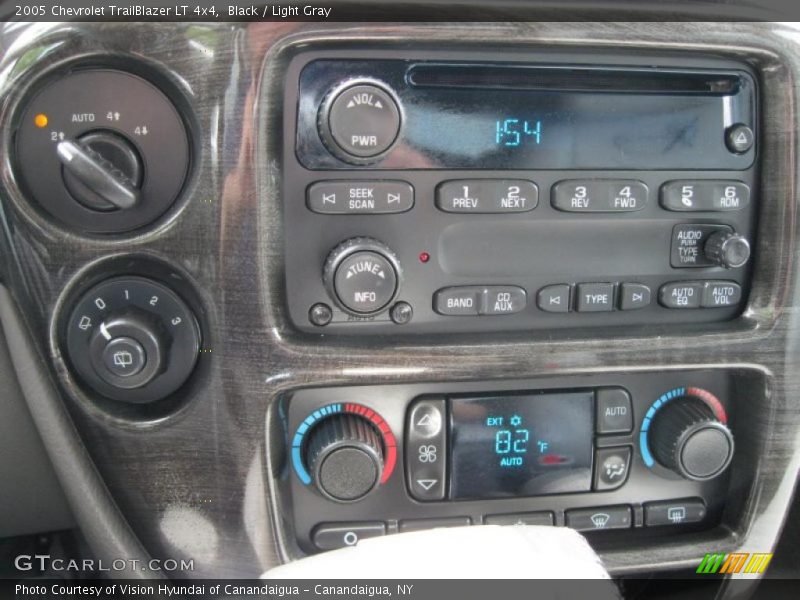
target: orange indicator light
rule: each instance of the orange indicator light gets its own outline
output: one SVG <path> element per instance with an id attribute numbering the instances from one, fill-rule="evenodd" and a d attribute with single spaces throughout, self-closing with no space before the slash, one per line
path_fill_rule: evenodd
<path id="1" fill-rule="evenodd" d="M 39 128 L 43 128 L 47 126 L 48 122 L 48 116 L 42 113 L 40 113 L 35 116 L 34 121 L 35 125 Z"/>

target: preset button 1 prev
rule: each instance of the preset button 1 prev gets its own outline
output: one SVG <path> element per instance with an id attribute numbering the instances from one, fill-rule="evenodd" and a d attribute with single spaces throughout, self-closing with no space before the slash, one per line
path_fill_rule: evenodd
<path id="1" fill-rule="evenodd" d="M 436 205 L 441 211 L 459 213 L 489 213 L 522 212 L 533 210 L 538 205 L 538 189 L 535 183 L 527 180 L 509 179 L 471 179 L 447 181 L 439 185 L 436 191 Z"/>

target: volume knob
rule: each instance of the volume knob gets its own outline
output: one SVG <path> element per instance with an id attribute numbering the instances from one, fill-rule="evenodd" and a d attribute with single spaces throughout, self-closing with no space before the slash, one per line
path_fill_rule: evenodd
<path id="1" fill-rule="evenodd" d="M 392 148 L 399 136 L 402 122 L 399 103 L 388 87 L 381 82 L 357 79 L 349 81 L 331 91 L 322 102 L 318 115 L 318 130 L 323 143 L 334 155 L 344 161 L 355 164 L 366 164 L 377 161 Z"/>
<path id="2" fill-rule="evenodd" d="M 356 316 L 369 316 L 377 314 L 386 309 L 396 296 L 399 288 L 401 272 L 398 259 L 389 247 L 377 240 L 367 237 L 360 237 L 347 240 L 334 248 L 329 255 L 323 268 L 323 281 L 332 299 L 345 311 Z"/>
<path id="3" fill-rule="evenodd" d="M 384 457 L 382 441 L 374 426 L 367 420 L 352 414 L 342 414 L 327 418 L 311 431 L 306 451 L 306 463 L 309 467 L 316 487 L 326 496 L 336 501 L 349 502 L 359 500 L 371 492 L 379 485 Z"/>
<path id="4" fill-rule="evenodd" d="M 651 428 L 651 447 L 656 460 L 664 466 L 673 470 L 687 479 L 700 481 L 711 479 L 722 473 L 729 465 L 733 455 L 734 445 L 733 437 L 727 426 L 718 420 L 711 409 L 700 400 L 687 395 L 671 401 L 655 415 Z"/>

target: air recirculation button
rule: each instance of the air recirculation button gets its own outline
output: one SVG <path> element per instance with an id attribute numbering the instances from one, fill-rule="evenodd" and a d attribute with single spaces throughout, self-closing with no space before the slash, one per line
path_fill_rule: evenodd
<path id="1" fill-rule="evenodd" d="M 90 389 L 114 400 L 138 403 L 151 402 L 163 398 L 176 391 L 188 378 L 195 366 L 199 354 L 200 331 L 193 313 L 180 297 L 161 283 L 145 278 L 132 276 L 109 279 L 97 285 L 81 297 L 69 317 L 66 336 L 67 357 L 81 379 Z"/>

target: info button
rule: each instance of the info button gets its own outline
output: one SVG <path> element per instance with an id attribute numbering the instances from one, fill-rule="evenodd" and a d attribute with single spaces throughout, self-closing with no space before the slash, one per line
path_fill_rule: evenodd
<path id="1" fill-rule="evenodd" d="M 411 185 L 402 181 L 322 181 L 312 184 L 307 191 L 307 207 L 314 212 L 324 214 L 388 214 L 406 212 L 414 206 L 414 191 Z"/>

